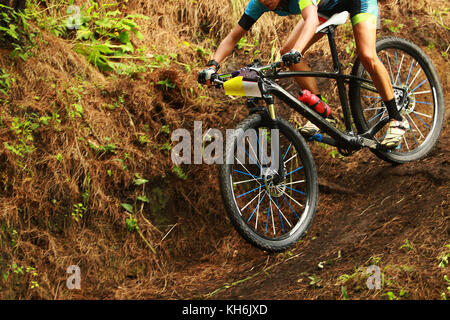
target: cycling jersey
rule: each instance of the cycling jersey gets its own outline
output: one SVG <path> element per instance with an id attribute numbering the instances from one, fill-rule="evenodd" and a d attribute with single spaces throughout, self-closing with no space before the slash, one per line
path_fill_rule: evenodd
<path id="1" fill-rule="evenodd" d="M 319 16 L 329 17 L 334 14 L 344 11 L 348 11 L 350 14 L 353 26 L 354 25 L 362 21 L 369 21 L 376 23 L 378 16 L 378 7 L 377 0 L 281 0 L 278 6 L 273 12 L 280 16 L 295 15 L 301 14 L 301 11 L 309 5 L 315 5 L 318 9 Z M 258 0 L 250 0 L 245 10 L 243 15 L 239 21 L 239 25 L 246 30 L 249 30 L 256 21 L 266 12 L 271 11 Z"/>

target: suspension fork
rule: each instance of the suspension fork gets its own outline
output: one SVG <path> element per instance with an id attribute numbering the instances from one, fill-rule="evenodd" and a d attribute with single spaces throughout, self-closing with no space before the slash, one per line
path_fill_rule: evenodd
<path id="1" fill-rule="evenodd" d="M 270 124 L 271 129 L 278 130 L 278 144 L 280 139 L 278 123 L 276 117 L 276 109 L 274 103 L 274 99 L 273 95 L 266 94 L 262 97 L 266 103 L 271 125 Z M 284 168 L 282 155 L 280 143 L 276 149 L 276 153 L 275 155 L 278 159 L 277 174 L 273 178 L 273 182 L 276 184 L 280 183 L 284 178 L 286 174 Z M 273 153 L 273 150 L 270 152 Z M 272 139 L 271 142 L 272 144 Z"/>

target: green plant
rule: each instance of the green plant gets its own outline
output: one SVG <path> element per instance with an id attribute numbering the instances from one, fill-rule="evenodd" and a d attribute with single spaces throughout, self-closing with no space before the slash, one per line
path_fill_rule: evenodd
<path id="1" fill-rule="evenodd" d="M 399 300 L 399 298 L 391 291 L 390 291 L 385 294 L 388 298 L 390 300 Z"/>
<path id="2" fill-rule="evenodd" d="M 172 89 L 176 88 L 175 84 L 174 84 L 169 80 L 171 79 L 164 79 L 166 80 L 162 80 L 157 83 L 159 85 L 165 90 L 163 91 L 167 91 L 168 89 Z"/>
<path id="3" fill-rule="evenodd" d="M 404 248 L 409 251 L 413 249 L 412 243 L 411 245 L 408 239 L 405 239 L 404 244 L 403 243 L 400 247 L 400 249 Z"/>
<path id="4" fill-rule="evenodd" d="M 123 209 L 124 208 L 127 212 L 132 213 L 133 213 L 133 206 L 130 204 L 126 203 L 122 203 L 121 205 Z"/>
<path id="5" fill-rule="evenodd" d="M 87 60 L 101 71 L 106 72 L 110 71 L 128 75 L 147 70 L 145 52 L 145 47 L 139 49 L 132 41 L 133 36 L 140 40 L 145 39 L 138 24 L 138 20 L 149 20 L 147 16 L 136 14 L 126 14 L 119 9 L 120 3 L 106 3 L 100 4 L 96 1 L 91 0 L 80 7 L 73 5 L 73 1 L 64 0 L 51 6 L 46 10 L 41 10 L 38 3 L 34 2 L 30 3 L 30 15 L 39 27 L 58 37 L 71 38 L 74 42 L 74 51 L 85 56 Z M 143 61 L 145 64 L 136 64 L 135 61 Z"/>
<path id="6" fill-rule="evenodd" d="M 6 149 L 23 158 L 25 155 L 30 154 L 34 152 L 36 148 L 33 144 L 34 139 L 33 135 L 33 131 L 39 127 L 39 119 L 36 123 L 36 116 L 32 114 L 27 116 L 28 119 L 20 119 L 19 117 L 15 117 L 12 122 L 10 129 L 15 135 L 17 141 L 12 143 L 5 142 L 4 145 Z"/>
<path id="7" fill-rule="evenodd" d="M 117 147 L 115 143 L 107 143 L 103 145 L 99 145 L 92 143 L 94 142 L 89 142 L 88 146 L 95 151 L 96 151 L 97 155 L 108 154 L 106 153 L 116 154 L 116 151 Z M 104 138 L 105 142 L 108 142 L 112 139 L 108 138 Z"/>
<path id="8" fill-rule="evenodd" d="M 323 280 L 314 274 L 312 276 L 309 276 L 307 277 L 311 280 L 309 284 L 310 285 L 314 287 L 321 287 L 320 282 Z"/>
<path id="9" fill-rule="evenodd" d="M 184 172 L 182 168 L 178 166 L 174 166 L 172 169 L 172 173 L 173 171 L 180 179 L 185 180 L 188 178 L 187 174 L 185 173 Z"/>
<path id="10" fill-rule="evenodd" d="M 73 218 L 76 222 L 78 222 L 82 219 L 84 214 L 86 213 L 87 209 L 83 203 L 78 203 L 73 205 L 72 214 L 71 214 Z"/>
<path id="11" fill-rule="evenodd" d="M 450 255 L 450 251 L 448 250 L 444 251 L 446 252 L 441 253 L 438 257 L 439 264 L 437 265 L 441 268 L 445 268 L 448 267 Z M 444 246 L 448 249 L 450 248 L 450 244 L 448 244 Z"/>
<path id="12" fill-rule="evenodd" d="M 16 80 L 13 78 L 11 78 L 11 75 L 7 73 L 6 72 L 4 69 L 0 68 L 0 93 L 2 93 L 6 95 L 11 88 L 11 83 L 12 83 Z"/>
<path id="13" fill-rule="evenodd" d="M 399 293 L 399 296 L 403 298 L 408 299 L 409 297 L 409 292 L 402 288 Z"/>
<path id="14" fill-rule="evenodd" d="M 140 134 L 138 137 L 139 143 L 142 144 L 146 144 L 150 142 L 150 140 L 148 136 L 144 134 Z"/>
<path id="15" fill-rule="evenodd" d="M 10 7 L 0 4 L 0 43 L 8 44 L 13 49 L 10 55 L 12 58 L 19 57 L 23 60 L 26 61 L 32 54 L 30 49 L 34 46 L 34 38 L 37 34 L 32 29 L 28 21 L 30 17 L 22 11 L 13 11 Z"/>
<path id="16" fill-rule="evenodd" d="M 30 288 L 33 289 L 39 287 L 39 283 L 36 281 L 36 277 L 38 277 L 38 273 L 36 269 L 34 267 L 28 266 L 24 267 L 23 265 L 19 265 L 16 263 L 12 263 L 9 267 L 9 269 L 3 273 L 3 279 L 5 282 L 8 281 L 9 277 L 11 273 L 14 275 L 13 280 L 17 285 L 21 285 L 25 280 L 25 276 L 29 275 L 28 276 L 28 278 L 30 282 Z"/>
<path id="17" fill-rule="evenodd" d="M 400 33 L 402 29 L 404 26 L 404 24 L 398 23 L 393 23 L 395 22 L 389 19 L 384 19 L 383 21 L 385 26 L 387 27 L 390 32 L 396 33 Z"/>
<path id="18" fill-rule="evenodd" d="M 150 181 L 148 180 L 143 178 L 137 173 L 135 173 L 135 177 L 134 181 L 133 181 L 135 185 L 139 186 L 147 183 L 148 182 Z"/>
<path id="19" fill-rule="evenodd" d="M 347 295 L 346 288 L 343 286 L 341 286 L 341 292 L 343 296 L 344 301 L 345 300 L 349 300 L 348 293 Z"/>
<path id="20" fill-rule="evenodd" d="M 146 70 L 145 66 L 138 66 L 131 60 L 136 60 L 147 61 L 142 50 L 138 50 L 132 42 L 131 37 L 132 33 L 139 40 L 145 39 L 136 21 L 141 19 L 148 20 L 148 17 L 140 14 L 124 14 L 118 9 L 112 10 L 118 4 L 106 4 L 100 5 L 92 0 L 90 6 L 87 8 L 82 7 L 80 11 L 80 24 L 76 34 L 74 50 L 87 58 L 89 62 L 102 71 L 115 71 L 116 73 L 129 75 L 138 72 Z M 118 62 L 125 59 L 128 62 Z"/>
<path id="21" fill-rule="evenodd" d="M 247 54 L 253 49 L 259 45 L 259 41 L 255 38 L 253 39 L 253 43 L 249 42 L 247 38 L 246 37 L 242 37 L 238 42 L 237 45 L 236 45 L 239 50 L 244 49 L 244 53 Z"/>
<path id="22" fill-rule="evenodd" d="M 131 216 L 127 218 L 126 219 L 126 223 L 127 229 L 131 232 L 138 230 L 139 226 L 138 227 L 138 223 L 135 217 Z"/>
<path id="23" fill-rule="evenodd" d="M 345 158 L 342 154 L 338 153 L 340 152 L 334 149 L 329 152 L 330 156 L 334 159 L 337 157 L 341 160 Z"/>
<path id="24" fill-rule="evenodd" d="M 11 247 L 12 247 L 16 246 L 18 237 L 18 233 L 16 229 L 12 227 L 8 227 L 8 228 L 4 225 L 2 225 L 1 228 L 2 231 L 5 236 L 5 240 L 7 243 L 8 241 Z M 0 237 L 0 243 L 4 242 L 3 241 L 2 237 Z"/>

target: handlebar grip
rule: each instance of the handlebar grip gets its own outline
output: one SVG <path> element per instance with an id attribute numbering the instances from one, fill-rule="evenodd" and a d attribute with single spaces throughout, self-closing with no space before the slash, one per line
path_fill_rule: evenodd
<path id="1" fill-rule="evenodd" d="M 296 64 L 300 62 L 302 58 L 302 54 L 298 51 L 293 49 L 293 50 L 290 51 L 282 56 L 281 58 L 285 66 L 290 66 L 288 65 Z"/>
<path id="2" fill-rule="evenodd" d="M 219 79 L 219 74 L 215 73 L 210 76 L 210 80 L 212 83 Z"/>

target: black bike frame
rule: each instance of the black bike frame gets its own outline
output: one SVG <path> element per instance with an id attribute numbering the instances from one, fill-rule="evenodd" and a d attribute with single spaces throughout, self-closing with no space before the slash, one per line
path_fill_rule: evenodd
<path id="1" fill-rule="evenodd" d="M 334 36 L 335 34 L 335 26 L 329 26 L 326 31 L 332 56 L 334 72 L 281 72 L 264 77 L 260 87 L 266 102 L 273 101 L 272 95 L 276 96 L 289 106 L 309 120 L 330 136 L 332 139 L 324 137 L 321 141 L 328 144 L 351 151 L 366 147 L 381 149 L 380 144 L 372 137 L 390 120 L 387 116 L 382 119 L 372 128 L 363 134 L 357 135 L 353 132 L 351 113 L 345 84 L 353 80 L 373 85 L 373 81 L 351 75 L 344 74 L 338 57 L 338 53 Z M 276 79 L 290 78 L 293 77 L 319 77 L 332 79 L 336 80 L 346 128 L 346 134 L 327 122 L 324 118 L 293 96 L 287 91 L 275 82 Z M 375 92 L 378 92 L 374 87 L 364 86 L 365 89 Z M 393 86 L 397 90 L 405 90 L 404 88 Z M 250 100 L 249 105 L 253 105 Z"/>

